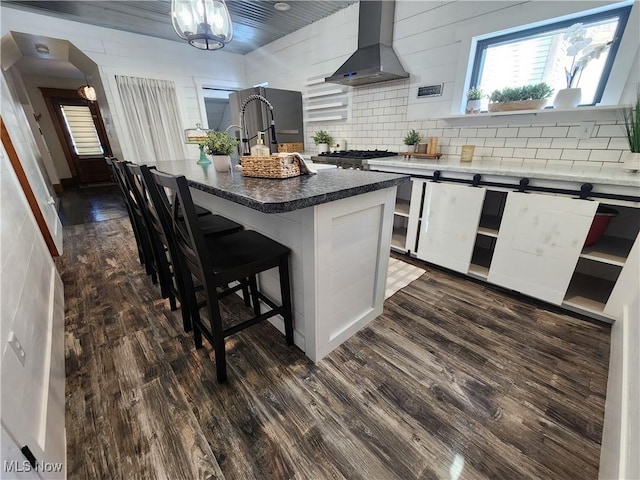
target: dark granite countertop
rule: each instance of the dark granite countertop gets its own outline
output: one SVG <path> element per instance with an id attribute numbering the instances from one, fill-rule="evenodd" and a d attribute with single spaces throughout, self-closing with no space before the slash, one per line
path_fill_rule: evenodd
<path id="1" fill-rule="evenodd" d="M 203 166 L 197 164 L 195 160 L 161 161 L 154 164 L 158 170 L 168 173 L 185 175 L 190 186 L 197 189 L 265 213 L 279 213 L 288 212 L 393 186 L 408 181 L 410 177 L 406 175 L 380 172 L 338 169 L 321 171 L 315 175 L 306 175 L 285 179 L 267 179 L 243 177 L 240 171 L 217 173 L 213 165 Z"/>

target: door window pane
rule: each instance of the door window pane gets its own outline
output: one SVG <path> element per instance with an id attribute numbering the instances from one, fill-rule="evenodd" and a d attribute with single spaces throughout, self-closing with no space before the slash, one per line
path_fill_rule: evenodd
<path id="1" fill-rule="evenodd" d="M 75 152 L 79 156 L 102 156 L 104 153 L 93 119 L 91 112 L 88 106 L 80 106 L 62 105 L 60 106 L 69 133 L 71 137 Z"/>

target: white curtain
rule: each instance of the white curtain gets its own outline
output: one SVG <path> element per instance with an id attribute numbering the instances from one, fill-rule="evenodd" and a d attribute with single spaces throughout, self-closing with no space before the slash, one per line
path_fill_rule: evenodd
<path id="1" fill-rule="evenodd" d="M 181 160 L 185 158 L 183 133 L 174 82 L 169 81 L 123 76 L 116 76 L 116 80 L 125 115 L 126 126 L 131 139 L 131 144 L 137 158 L 128 160 L 141 163 L 162 160 Z"/>

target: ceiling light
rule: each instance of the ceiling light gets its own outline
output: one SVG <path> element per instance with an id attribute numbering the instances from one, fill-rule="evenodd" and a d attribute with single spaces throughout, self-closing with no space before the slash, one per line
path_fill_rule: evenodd
<path id="1" fill-rule="evenodd" d="M 278 2 L 274 4 L 274 8 L 279 11 L 286 11 L 290 10 L 291 7 L 290 4 L 289 4 L 285 2 Z"/>
<path id="2" fill-rule="evenodd" d="M 224 0 L 171 0 L 171 14 L 173 27 L 179 37 L 188 41 L 190 45 L 203 50 L 216 50 L 222 48 L 233 39 L 233 27 L 227 7 Z"/>
<path id="3" fill-rule="evenodd" d="M 35 49 L 38 53 L 46 55 L 48 55 L 50 54 L 50 50 L 48 46 L 44 44 L 42 44 L 38 43 L 40 44 L 35 44 Z"/>
<path id="4" fill-rule="evenodd" d="M 84 99 L 93 102 L 97 100 L 97 97 L 95 88 L 87 84 L 88 85 L 81 86 L 77 91 L 78 94 Z"/>

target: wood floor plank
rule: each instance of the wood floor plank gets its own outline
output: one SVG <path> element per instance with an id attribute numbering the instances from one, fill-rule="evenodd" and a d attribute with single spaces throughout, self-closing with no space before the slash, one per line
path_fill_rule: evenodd
<path id="1" fill-rule="evenodd" d="M 387 300 L 382 315 L 315 366 L 298 348 L 286 346 L 283 336 L 269 323 L 258 325 L 227 339 L 229 382 L 221 385 L 216 382 L 215 361 L 210 345 L 195 351 L 190 335 L 183 332 L 180 311 L 172 312 L 140 265 L 127 217 L 65 227 L 65 255 L 55 261 L 65 282 L 68 470 L 70 479 L 134 478 L 201 479 L 449 479 L 456 468 L 461 470 L 459 480 L 506 479 L 597 479 L 607 375 L 609 328 L 546 309 L 535 303 L 514 298 L 497 289 L 428 267 L 425 275 Z M 237 297 L 224 298 L 222 312 L 227 321 L 239 321 L 251 313 Z"/>

